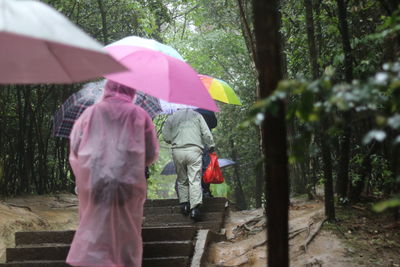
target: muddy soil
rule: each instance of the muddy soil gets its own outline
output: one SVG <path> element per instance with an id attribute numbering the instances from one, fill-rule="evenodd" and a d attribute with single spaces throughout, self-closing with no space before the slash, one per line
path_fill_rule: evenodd
<path id="1" fill-rule="evenodd" d="M 385 266 L 400 267 L 400 224 L 395 224 L 389 214 L 385 213 L 377 214 L 372 212 L 370 207 L 358 207 L 336 208 L 338 222 L 334 224 L 324 221 L 324 206 L 322 201 L 308 201 L 304 199 L 292 199 L 290 209 L 289 235 L 290 253 L 290 265 L 310 267 L 315 266 L 334 267 Z M 243 267 L 258 266 L 267 266 L 266 245 L 267 238 L 265 229 L 266 221 L 262 209 L 246 211 L 231 212 L 226 225 L 226 241 L 215 243 L 210 246 L 207 261 L 207 267 L 222 266 L 238 266 Z M 310 240 L 310 236 L 315 236 L 307 245 L 306 241 Z"/>
<path id="2" fill-rule="evenodd" d="M 18 231 L 37 230 L 70 230 L 76 228 L 78 216 L 77 213 L 77 200 L 75 195 L 69 194 L 59 194 L 51 196 L 27 196 L 3 199 L 0 202 L 0 262 L 5 262 L 5 247 L 14 247 L 14 233 Z"/>
<path id="3" fill-rule="evenodd" d="M 307 201 L 299 199 L 295 199 L 291 201 L 289 230 L 290 234 L 290 258 L 291 266 L 333 266 L 337 267 L 360 266 L 354 263 L 353 259 L 348 256 L 348 250 L 344 242 L 343 242 L 332 233 L 322 228 L 315 237 L 309 244 L 304 245 L 309 236 L 319 229 L 320 223 L 324 220 L 323 211 L 323 203 L 316 201 Z M 266 220 L 262 208 L 257 210 L 247 211 L 231 212 L 226 225 L 226 235 L 227 241 L 216 243 L 210 246 L 208 257 L 208 266 L 239 266 L 244 267 L 257 266 L 266 266 L 267 262 L 266 247 Z"/>

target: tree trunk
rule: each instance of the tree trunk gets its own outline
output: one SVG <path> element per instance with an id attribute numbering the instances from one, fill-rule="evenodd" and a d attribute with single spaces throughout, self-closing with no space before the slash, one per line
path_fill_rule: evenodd
<path id="1" fill-rule="evenodd" d="M 338 185 L 337 192 L 340 198 L 347 198 L 349 177 L 348 176 L 349 166 L 350 144 L 352 131 L 351 130 L 351 124 L 352 116 L 351 111 L 347 111 L 343 113 L 343 124 L 344 126 L 342 139 L 340 149 L 340 154 L 338 168 Z M 351 83 L 353 79 L 353 57 L 350 43 L 347 19 L 347 14 L 346 5 L 344 0 L 337 0 L 338 12 L 339 25 L 339 29 L 341 34 L 343 50 L 345 58 L 344 61 L 345 74 L 345 78 L 348 83 Z"/>
<path id="2" fill-rule="evenodd" d="M 316 44 L 315 29 L 314 24 L 313 5 L 312 0 L 304 0 L 305 9 L 306 15 L 306 21 L 307 35 L 309 55 L 309 60 L 311 71 L 311 76 L 313 80 L 318 79 L 320 75 L 319 73 L 318 56 L 318 52 Z M 309 199 L 313 199 L 313 190 L 315 190 L 315 176 L 313 181 L 307 183 L 307 187 Z M 322 132 L 326 132 L 325 128 Z M 317 137 L 321 139 L 321 135 Z M 317 132 L 318 136 L 321 133 Z"/>
<path id="3" fill-rule="evenodd" d="M 235 164 L 234 167 L 235 187 L 235 197 L 237 204 L 236 202 L 237 207 L 241 210 L 243 210 L 247 208 L 247 203 L 245 199 L 245 196 L 240 178 L 240 172 L 238 164 Z M 238 162 L 238 158 L 236 149 L 232 138 L 230 138 L 231 152 L 231 156 L 233 161 Z"/>
<path id="4" fill-rule="evenodd" d="M 309 57 L 312 76 L 312 79 L 317 79 L 319 76 L 318 55 L 315 39 L 314 21 L 313 14 L 313 9 L 312 0 L 304 0 L 304 2 L 306 13 L 306 19 L 307 37 L 308 41 Z"/>
<path id="5" fill-rule="evenodd" d="M 258 163 L 257 163 L 255 172 L 256 172 L 255 196 L 256 208 L 258 208 L 262 207 L 263 194 L 264 190 L 263 189 L 265 184 L 264 181 L 264 162 L 262 161 Z M 257 129 L 257 140 L 260 140 L 258 152 L 260 158 L 261 158 L 263 153 L 262 146 L 262 142 L 261 137 L 262 133 L 260 128 L 258 126 Z"/>
<path id="6" fill-rule="evenodd" d="M 326 132 L 322 130 L 319 134 L 320 138 L 322 159 L 323 161 L 324 186 L 324 192 L 325 214 L 326 218 L 330 221 L 335 221 L 335 214 L 334 199 L 333 184 L 332 169 L 331 152 L 330 147 L 328 142 L 329 138 L 326 134 Z M 327 122 L 324 118 L 322 121 L 322 129 L 328 129 Z"/>
<path id="7" fill-rule="evenodd" d="M 258 208 L 262 207 L 263 193 L 264 183 L 264 179 L 263 164 L 261 161 L 260 164 L 257 165 L 256 170 L 256 177 L 255 196 L 255 203 L 256 201 L 255 207 Z"/>
<path id="8" fill-rule="evenodd" d="M 317 59 L 322 54 L 324 50 L 322 49 L 325 47 L 324 40 L 322 33 L 321 16 L 321 4 L 322 0 L 314 0 L 314 4 L 315 16 L 316 14 L 315 18 L 314 23 L 315 21 L 315 37 L 317 46 L 316 51 L 317 49 Z M 326 68 L 324 67 L 326 66 L 322 65 L 322 69 Z"/>
<path id="9" fill-rule="evenodd" d="M 348 111 L 343 113 L 343 125 L 344 123 L 343 135 L 341 136 L 341 140 L 339 150 L 339 156 L 337 184 L 337 193 L 339 197 L 343 199 L 347 198 L 348 193 L 349 181 L 349 174 L 348 176 L 349 169 L 350 153 L 351 133 L 352 135 L 351 126 L 351 113 L 352 112 Z"/>
<path id="10" fill-rule="evenodd" d="M 99 8 L 102 21 L 102 30 L 103 40 L 104 44 L 108 44 L 108 31 L 107 27 L 106 12 L 104 9 L 103 2 L 103 0 L 97 0 L 97 1 Z"/>
<path id="11" fill-rule="evenodd" d="M 344 0 L 337 0 L 338 11 L 339 29 L 341 34 L 343 50 L 345 58 L 344 59 L 345 74 L 345 78 L 347 82 L 351 82 L 353 79 L 353 57 L 350 42 L 350 38 L 348 29 L 347 16 L 347 9 Z"/>
<path id="12" fill-rule="evenodd" d="M 246 1 L 242 0 L 237 0 L 241 22 L 242 35 L 243 35 L 247 49 L 252 58 L 252 59 L 255 64 L 256 60 L 256 49 L 254 39 L 254 37 L 250 28 L 248 19 L 246 15 L 246 11 L 245 7 Z"/>
<path id="13" fill-rule="evenodd" d="M 22 86 L 18 86 L 17 90 L 18 106 L 17 104 L 18 110 L 19 125 L 18 134 L 18 150 L 16 151 L 17 155 L 18 163 L 18 174 L 17 178 L 19 183 L 14 185 L 16 185 L 13 190 L 18 194 L 23 193 L 27 190 L 28 185 L 26 183 L 26 173 L 25 154 L 25 150 L 26 146 L 25 145 L 26 127 L 28 123 L 27 117 L 28 113 L 27 106 L 27 100 L 25 96 L 25 86 L 20 85 Z"/>
<path id="14" fill-rule="evenodd" d="M 274 117 L 267 113 L 262 125 L 263 129 L 262 136 L 265 159 L 266 187 L 268 234 L 268 267 L 274 267 L 276 266 L 283 267 L 289 266 L 288 233 L 288 209 L 289 201 L 287 148 L 286 137 L 286 128 L 284 106 L 283 102 L 278 103 L 278 111 Z M 259 74 L 258 81 L 259 79 L 260 97 L 265 98 L 272 94 L 282 77 L 281 60 L 280 55 L 281 55 L 279 27 L 279 12 L 278 14 L 279 0 L 273 0 L 268 1 L 260 0 L 253 0 L 254 25 L 255 31 L 257 60 L 256 65 Z"/>

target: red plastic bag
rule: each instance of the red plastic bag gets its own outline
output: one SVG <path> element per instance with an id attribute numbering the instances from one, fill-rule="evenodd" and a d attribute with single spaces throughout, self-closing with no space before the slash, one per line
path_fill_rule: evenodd
<path id="1" fill-rule="evenodd" d="M 202 177 L 204 183 L 206 183 L 219 184 L 224 182 L 224 178 L 222 174 L 222 172 L 219 166 L 218 159 L 216 152 L 212 152 L 214 153 L 209 153 L 210 158 L 210 162 Z"/>

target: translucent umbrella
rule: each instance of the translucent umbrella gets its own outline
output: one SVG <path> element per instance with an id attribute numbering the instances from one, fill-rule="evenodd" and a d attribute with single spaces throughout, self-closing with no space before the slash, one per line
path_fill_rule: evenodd
<path id="1" fill-rule="evenodd" d="M 21 1 L 9 0 L 0 0 L 0 83 L 4 84 L 49 83 L 69 83 L 82 81 L 101 76 L 104 74 L 118 72 L 126 69 L 114 59 L 103 49 L 102 45 L 78 28 L 63 15 L 47 5 L 38 1 L 28 0 Z"/>
<path id="2" fill-rule="evenodd" d="M 67 138 L 68 139 L 74 123 L 84 111 L 88 107 L 100 101 L 103 95 L 106 80 L 95 82 L 85 84 L 83 88 L 69 97 L 54 114 L 53 119 L 53 136 Z M 141 107 L 153 118 L 162 112 L 162 110 L 158 99 L 138 91 L 136 93 L 135 104 Z"/>

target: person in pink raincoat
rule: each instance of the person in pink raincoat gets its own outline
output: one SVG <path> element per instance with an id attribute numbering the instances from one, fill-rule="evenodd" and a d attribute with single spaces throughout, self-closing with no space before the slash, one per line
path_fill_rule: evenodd
<path id="1" fill-rule="evenodd" d="M 157 160 L 159 148 L 153 123 L 146 111 L 132 103 L 136 91 L 109 80 L 106 84 L 102 101 L 86 109 L 75 123 L 70 136 L 70 163 L 76 178 L 79 203 L 79 225 L 73 240 L 67 259 L 67 263 L 73 266 L 136 267 L 142 266 L 142 246 L 141 229 L 143 213 L 143 207 L 146 197 L 146 189 L 145 167 Z"/>

